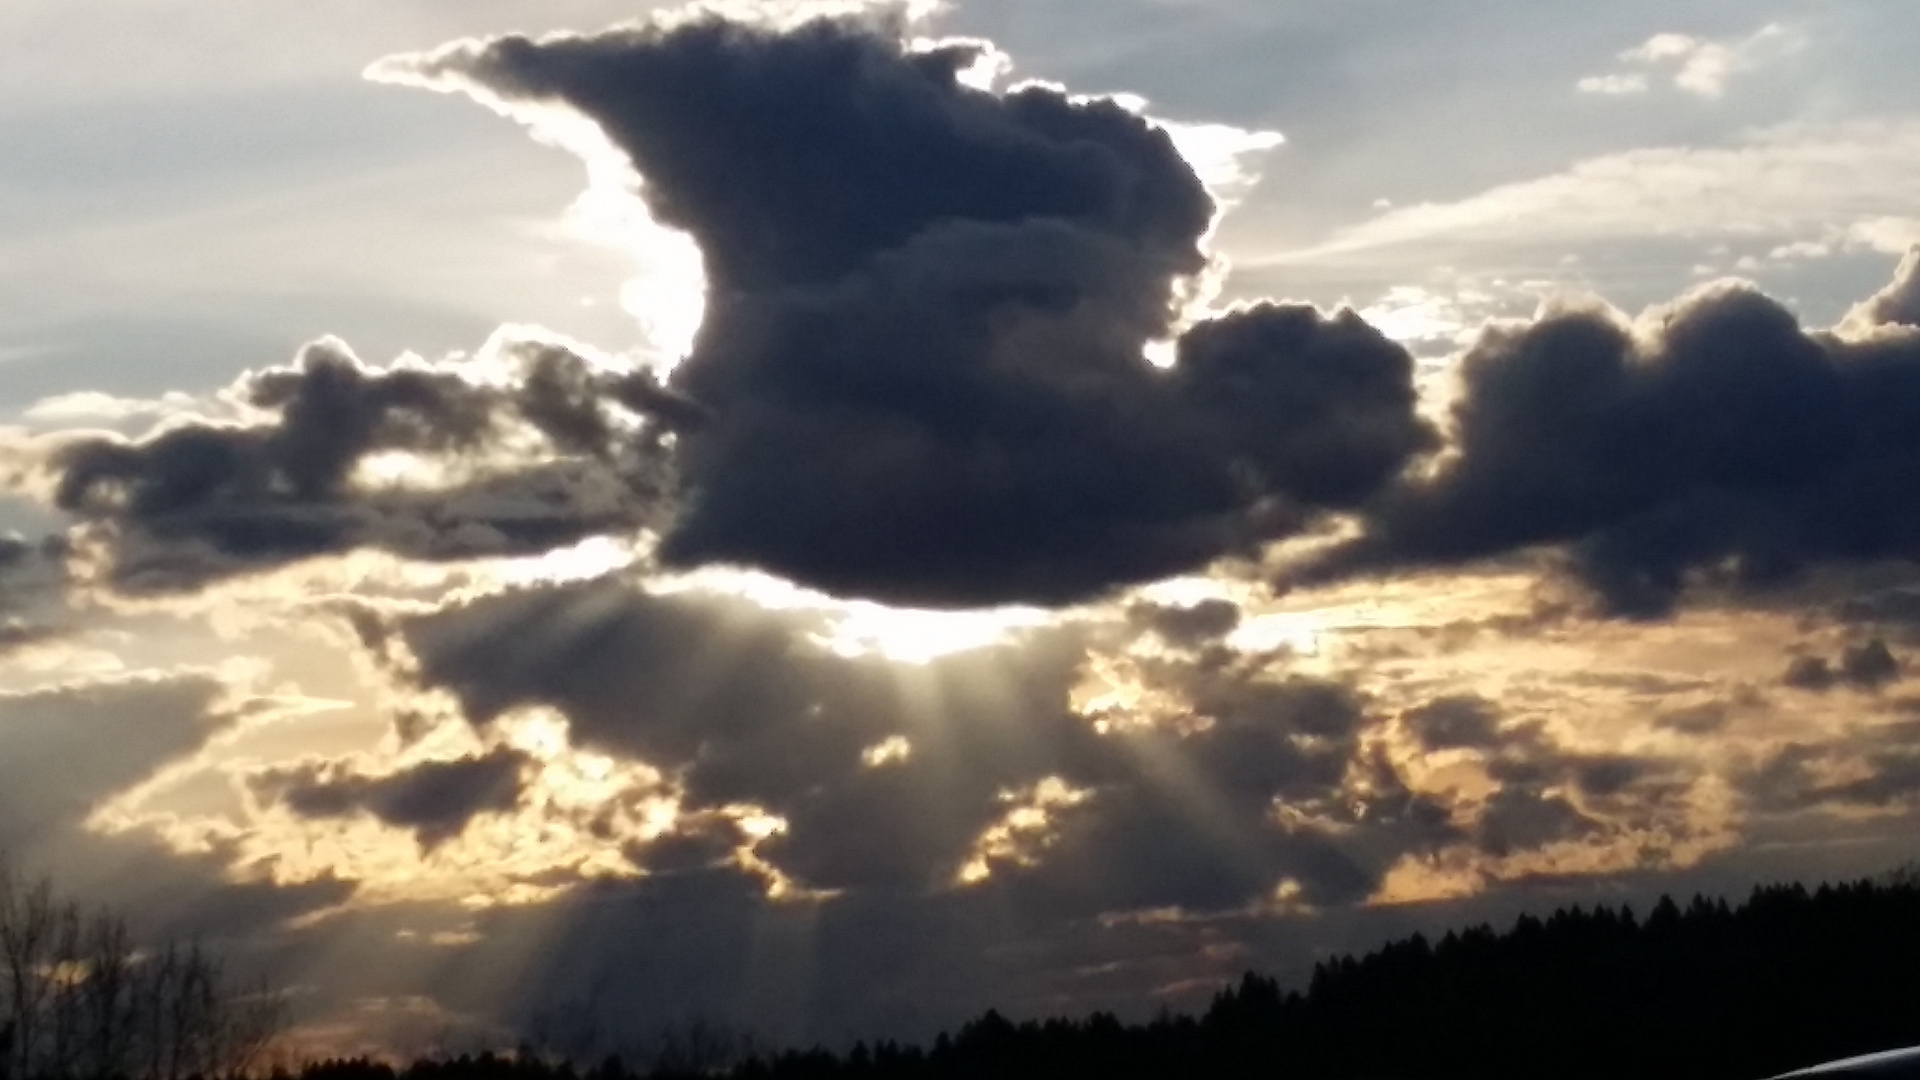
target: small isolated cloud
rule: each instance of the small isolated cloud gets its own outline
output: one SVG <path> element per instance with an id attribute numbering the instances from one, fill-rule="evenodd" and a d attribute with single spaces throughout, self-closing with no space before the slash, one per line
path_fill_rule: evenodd
<path id="1" fill-rule="evenodd" d="M 431 847 L 459 834 L 478 814 L 510 810 L 518 803 L 531 757 L 505 746 L 483 756 L 446 761 L 426 761 L 389 775 L 370 776 L 323 764 L 292 770 L 270 771 L 254 781 L 256 791 L 283 802 L 297 814 L 323 819 L 367 812 L 388 825 L 412 830 L 424 847 Z"/>
<path id="2" fill-rule="evenodd" d="M 1581 92 L 1613 96 L 1644 94 L 1651 88 L 1653 78 L 1669 80 L 1676 89 L 1707 99 L 1720 98 L 1732 77 L 1797 49 L 1799 37 L 1781 24 L 1770 24 L 1745 39 L 1715 41 L 1677 33 L 1659 33 L 1617 57 L 1632 70 L 1581 78 L 1577 85 Z"/>
<path id="3" fill-rule="evenodd" d="M 1881 639 L 1874 639 L 1865 643 L 1847 647 L 1841 655 L 1837 664 L 1817 655 L 1802 655 L 1792 660 L 1781 680 L 1791 688 L 1813 692 L 1823 692 L 1843 685 L 1866 691 L 1877 691 L 1901 678 L 1902 664 Z"/>
<path id="4" fill-rule="evenodd" d="M 1581 92 L 1613 96 L 1623 96 L 1647 93 L 1650 86 L 1648 78 L 1644 73 L 1635 72 L 1585 77 L 1579 80 L 1577 87 Z"/>

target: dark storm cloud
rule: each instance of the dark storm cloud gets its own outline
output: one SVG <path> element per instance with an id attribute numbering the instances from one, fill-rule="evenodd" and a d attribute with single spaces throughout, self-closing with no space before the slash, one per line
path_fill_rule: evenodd
<path id="1" fill-rule="evenodd" d="M 1371 509 L 1367 533 L 1303 575 L 1455 564 L 1541 545 L 1564 549 L 1575 571 L 1617 613 L 1647 617 L 1668 611 L 1688 582 L 1704 577 L 1740 587 L 1776 583 L 1815 563 L 1914 557 L 1920 548 L 1920 426 L 1920 330 L 1891 326 L 1857 339 L 1804 331 L 1790 311 L 1747 286 L 1721 283 L 1696 292 L 1634 327 L 1601 310 L 1558 310 L 1529 325 L 1489 328 L 1463 359 L 1464 394 L 1454 410 L 1458 454 L 1430 478 L 1410 479 Z"/>
<path id="2" fill-rule="evenodd" d="M 1632 794 L 1647 794 L 1675 776 L 1679 763 L 1657 757 L 1622 754 L 1601 754 L 1583 750 L 1570 750 L 1558 744 L 1538 721 L 1509 726 L 1496 743 L 1483 748 L 1488 751 L 1488 774 L 1511 789 L 1530 791 L 1541 796 L 1569 788 L 1590 799 L 1609 799 Z"/>
<path id="3" fill-rule="evenodd" d="M 1920 639 L 1920 590 L 1904 577 L 1893 583 L 1871 583 L 1857 588 L 1833 607 L 1834 617 L 1840 622 L 1909 642 Z"/>
<path id="4" fill-rule="evenodd" d="M 1135 772 L 1132 781 L 1097 792 L 1092 802 L 1061 815 L 1058 839 L 1031 865 L 995 861 L 995 886 L 1023 909 L 1065 917 L 1172 908 L 1193 914 L 1260 907 L 1287 881 L 1296 888 L 1295 898 L 1312 905 L 1339 907 L 1361 902 L 1377 889 L 1389 867 L 1409 852 L 1430 852 L 1459 837 L 1442 805 L 1411 792 L 1387 760 L 1364 752 L 1356 739 L 1358 714 L 1318 712 L 1340 694 L 1330 686 L 1303 681 L 1267 696 L 1266 708 L 1217 713 L 1208 731 L 1183 737 L 1140 731 L 1118 739 Z M 1356 731 L 1331 738 L 1305 734 L 1300 722 L 1322 731 L 1355 722 Z M 1273 710 L 1273 697 L 1294 699 Z"/>
<path id="5" fill-rule="evenodd" d="M 0 534 L 0 574 L 4 574 L 26 563 L 31 558 L 35 547 L 17 532 Z"/>
<path id="6" fill-rule="evenodd" d="M 18 618 L 8 618 L 0 622 L 0 655 L 21 647 L 52 639 L 58 636 L 58 632 L 51 627 L 27 622 Z"/>
<path id="7" fill-rule="evenodd" d="M 823 19 L 783 33 L 708 19 L 574 36 L 458 43 L 427 56 L 386 61 L 382 75 L 519 103 L 563 104 L 597 121 L 646 179 L 643 191 L 659 221 L 689 231 L 703 252 L 711 286 L 703 331 L 671 385 L 706 411 L 679 458 L 690 501 L 662 548 L 669 562 L 751 564 L 833 591 L 932 605 L 1069 601 L 1200 565 L 1297 529 L 1315 510 L 1360 503 L 1432 438 L 1412 414 L 1411 358 L 1355 317 L 1271 305 L 1228 314 L 1189 333 L 1172 373 L 1145 362 L 1142 346 L 1173 335 L 1177 296 L 1207 264 L 1200 244 L 1216 208 L 1165 132 L 1113 102 L 1031 85 L 1000 93 L 969 88 L 957 77 L 984 49 L 964 42 L 911 52 L 894 25 Z"/>
<path id="8" fill-rule="evenodd" d="M 249 406 L 278 414 L 263 423 L 225 424 L 191 419 L 164 427 L 139 441 L 93 436 L 61 444 L 51 457 L 56 507 L 107 528 L 116 584 L 134 591 L 191 589 L 224 574 L 362 547 L 376 547 L 427 560 L 544 551 L 602 532 L 631 530 L 655 511 L 666 480 L 663 452 L 651 427 L 619 426 L 604 402 L 635 402 L 650 410 L 672 407 L 673 396 L 641 374 L 607 375 L 589 370 L 582 358 L 556 346 L 521 342 L 503 350 L 526 361 L 529 377 L 510 387 L 481 386 L 449 371 L 404 364 L 380 370 L 365 365 L 337 340 L 324 339 L 305 348 L 292 366 L 248 374 L 233 389 Z M 448 487 L 369 490 L 355 484 L 353 470 L 373 453 L 398 450 L 454 462 L 498 439 L 516 418 L 548 436 L 558 456 L 525 462 Z"/>
<path id="9" fill-rule="evenodd" d="M 364 812 L 391 826 L 412 830 L 423 847 L 432 847 L 459 835 L 473 818 L 485 813 L 511 810 L 518 804 L 530 760 L 524 753 L 503 747 L 484 755 L 448 761 L 428 761 L 385 776 L 365 776 L 322 764 L 299 769 L 270 771 L 253 779 L 254 789 L 308 818 L 338 818 Z"/>

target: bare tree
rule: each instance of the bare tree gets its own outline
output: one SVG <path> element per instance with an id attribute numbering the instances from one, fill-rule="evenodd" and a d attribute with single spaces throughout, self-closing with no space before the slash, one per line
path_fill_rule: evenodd
<path id="1" fill-rule="evenodd" d="M 34 1074 L 41 1037 L 41 1025 L 52 983 L 45 975 L 55 920 L 55 905 L 50 881 L 43 880 L 29 884 L 19 882 L 9 864 L 0 861 L 0 967 L 4 967 L 4 980 L 7 997 L 5 1015 L 13 1036 L 7 1074 L 26 1080 Z"/>
<path id="2" fill-rule="evenodd" d="M 123 918 L 106 910 L 86 917 L 77 903 L 59 898 L 47 879 L 24 882 L 0 857 L 0 1080 L 77 1080 L 126 1076 L 139 1080 L 180 1080 L 193 1076 L 238 1075 L 250 1069 L 285 1025 L 285 998 L 265 986 L 241 989 L 218 956 L 196 941 L 139 949 Z"/>

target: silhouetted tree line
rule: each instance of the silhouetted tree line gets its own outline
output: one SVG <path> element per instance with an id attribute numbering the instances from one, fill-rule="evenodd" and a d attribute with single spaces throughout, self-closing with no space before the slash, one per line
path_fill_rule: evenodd
<path id="1" fill-rule="evenodd" d="M 196 942 L 143 945 L 136 941 L 123 917 L 110 911 L 86 912 L 77 902 L 59 897 L 49 880 L 22 881 L 0 857 L 0 1080 L 86 1080 L 112 1077 L 127 1080 L 168 1080 L 245 1072 L 281 1029 L 285 1015 L 281 996 L 261 988 L 242 988 L 230 977 L 219 957 Z"/>
<path id="2" fill-rule="evenodd" d="M 1205 1013 L 1128 1025 L 1112 1015 L 1015 1023 L 992 1011 L 925 1047 L 864 1042 L 841 1054 L 820 1049 L 760 1055 L 721 1028 L 704 1031 L 698 1050 L 637 1065 L 612 1058 L 584 1071 L 535 1051 L 421 1062 L 401 1070 L 366 1060 L 322 1062 L 303 1069 L 302 1080 L 673 1080 L 702 1076 L 747 1080 L 974 1080 L 1184 1078 L 1291 1080 L 1556 1080 L 1684 1077 L 1690 1080 L 1752 1080 L 1828 1059 L 1920 1043 L 1920 874 L 1910 869 L 1873 881 L 1811 889 L 1796 885 L 1759 888 L 1741 906 L 1698 896 L 1685 906 L 1665 897 L 1643 915 L 1625 907 L 1569 908 L 1543 918 L 1524 916 L 1503 933 L 1483 924 L 1433 939 L 1417 934 L 1360 957 L 1344 956 L 1318 964 L 1305 988 L 1285 989 L 1276 980 L 1251 973 L 1217 995 Z"/>

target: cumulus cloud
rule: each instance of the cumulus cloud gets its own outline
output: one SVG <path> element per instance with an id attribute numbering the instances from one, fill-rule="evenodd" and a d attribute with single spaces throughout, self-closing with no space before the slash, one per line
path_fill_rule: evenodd
<path id="1" fill-rule="evenodd" d="M 670 427 L 694 422 L 698 411 L 642 373 L 599 372 L 564 347 L 536 341 L 499 342 L 498 359 L 520 367 L 519 379 L 480 381 L 450 367 L 408 360 L 383 368 L 366 365 L 338 340 L 324 339 L 306 347 L 292 365 L 247 374 L 229 392 L 238 420 L 175 416 L 139 439 L 112 435 L 50 436 L 40 440 L 53 504 L 90 526 L 81 543 L 103 547 L 113 582 L 131 591 L 192 589 L 226 574 L 367 546 L 416 558 L 439 559 L 544 551 L 604 532 L 633 530 L 658 511 L 669 484 L 658 437 Z M 362 470 L 382 455 L 400 455 L 401 483 L 371 481 Z M 515 445 L 515 429 L 538 432 L 547 445 Z M 625 426 L 609 414 L 625 411 Z"/>
<path id="2" fill-rule="evenodd" d="M 1411 360 L 1358 319 L 1278 306 L 1232 313 L 1187 334 L 1171 373 L 1145 360 L 1146 345 L 1177 335 L 1179 303 L 1209 266 L 1202 244 L 1217 208 L 1169 133 L 1115 100 L 1078 98 L 1040 84 L 983 90 L 961 75 L 986 55 L 978 42 L 906 48 L 894 26 L 858 19 L 818 20 L 781 33 L 703 18 L 581 35 L 470 41 L 376 65 L 376 77 L 459 91 L 528 116 L 559 106 L 591 119 L 632 162 L 654 218 L 695 238 L 710 278 L 704 326 L 670 385 L 706 410 L 707 422 L 685 435 L 677 458 L 688 501 L 661 548 L 670 564 L 749 564 L 836 592 L 934 605 L 1068 601 L 1189 568 L 1295 530 L 1315 511 L 1362 500 L 1431 437 L 1412 413 Z"/>
<path id="3" fill-rule="evenodd" d="M 1690 582 L 1704 580 L 1739 586 L 1778 583 L 1815 564 L 1913 557 L 1920 542 L 1920 506 L 1911 495 L 1920 476 L 1920 447 L 1906 418 L 1920 407 L 1920 330 L 1894 325 L 1857 339 L 1804 330 L 1786 308 L 1742 283 L 1709 285 L 1634 322 L 1609 309 L 1579 305 L 1550 310 L 1535 322 L 1491 326 L 1461 360 L 1462 394 L 1452 412 L 1454 453 L 1429 475 L 1410 479 L 1369 509 L 1365 534 L 1325 555 L 1305 576 L 1464 562 L 1539 546 L 1565 552 L 1574 572 L 1620 614 L 1664 614 Z"/>

